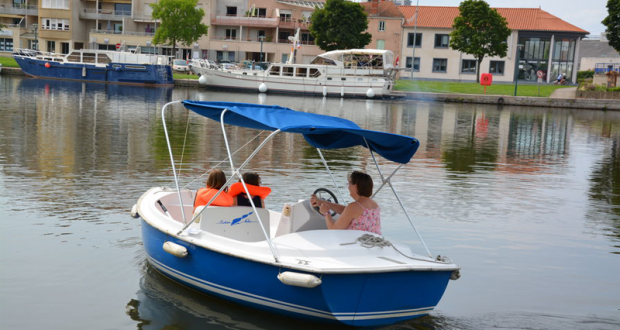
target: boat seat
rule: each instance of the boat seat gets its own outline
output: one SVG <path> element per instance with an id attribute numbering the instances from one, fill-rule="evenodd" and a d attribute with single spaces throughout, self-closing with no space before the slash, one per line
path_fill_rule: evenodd
<path id="1" fill-rule="evenodd" d="M 276 232 L 276 237 L 279 236 L 291 233 L 313 230 L 327 229 L 324 218 L 317 212 L 314 209 L 311 205 L 309 200 L 303 200 L 289 206 L 291 211 L 287 210 L 287 206 L 285 206 L 285 210 L 282 212 L 282 216 Z"/>
<path id="2" fill-rule="evenodd" d="M 258 208 L 258 218 L 252 207 L 241 206 L 227 207 L 222 207 L 210 206 L 202 212 L 200 219 L 200 229 L 209 233 L 240 241 L 249 242 L 257 242 L 267 240 L 258 221 L 259 216 L 262 222 L 266 232 L 270 236 L 270 221 L 269 210 L 262 208 Z"/>

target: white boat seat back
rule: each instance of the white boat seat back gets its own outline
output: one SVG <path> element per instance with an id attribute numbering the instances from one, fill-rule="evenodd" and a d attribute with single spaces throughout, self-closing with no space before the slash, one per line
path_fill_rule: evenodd
<path id="1" fill-rule="evenodd" d="M 174 192 L 160 198 L 160 200 L 165 207 L 172 218 L 177 221 L 183 223 L 182 216 L 181 208 L 179 202 L 178 193 Z M 186 190 L 182 190 L 181 194 L 183 202 L 183 209 L 185 216 L 185 222 L 191 220 L 193 211 L 193 206 L 195 195 L 195 191 Z M 157 209 L 164 213 L 163 209 L 159 205 L 155 205 Z"/>
<path id="2" fill-rule="evenodd" d="M 290 215 L 286 216 L 288 212 L 284 212 L 277 230 L 275 236 L 279 236 L 291 233 L 306 231 L 311 230 L 327 229 L 324 218 L 311 207 L 310 200 L 304 200 L 291 205 Z"/>
<path id="3" fill-rule="evenodd" d="M 252 207 L 240 206 L 232 207 L 209 207 L 202 212 L 200 219 L 200 229 L 209 233 L 240 241 L 249 242 L 257 242 L 267 240 L 259 222 L 259 217 L 262 222 L 266 232 L 270 236 L 270 222 L 269 211 L 262 208 L 258 208 L 258 217 Z"/>

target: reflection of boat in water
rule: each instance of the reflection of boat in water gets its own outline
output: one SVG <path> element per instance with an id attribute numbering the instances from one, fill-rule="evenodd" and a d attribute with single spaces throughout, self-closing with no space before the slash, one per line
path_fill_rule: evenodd
<path id="1" fill-rule="evenodd" d="M 309 64 L 271 63 L 266 70 L 236 69 L 228 69 L 203 61 L 194 61 L 190 63 L 192 72 L 202 75 L 198 82 L 212 88 L 220 88 L 250 90 L 261 92 L 274 92 L 340 96 L 349 97 L 380 97 L 389 95 L 392 91 L 397 71 L 394 67 L 394 54 L 388 50 L 360 49 L 332 51 L 319 55 Z"/>
<path id="2" fill-rule="evenodd" d="M 28 93 L 36 93 L 42 90 L 45 94 L 55 92 L 66 93 L 71 96 L 78 95 L 82 95 L 88 97 L 92 97 L 96 94 L 105 94 L 106 98 L 121 97 L 126 100 L 143 100 L 148 103 L 159 101 L 168 102 L 171 98 L 174 87 L 170 86 L 142 86 L 94 83 L 90 82 L 70 81 L 65 81 L 60 84 L 57 80 L 49 79 L 34 79 L 26 77 L 20 79 L 18 88 L 21 92 Z"/>
<path id="3" fill-rule="evenodd" d="M 29 50 L 17 50 L 13 52 L 13 57 L 21 68 L 24 73 L 32 77 L 71 80 L 125 84 L 150 85 L 174 85 L 171 67 L 166 56 L 161 55 L 141 54 L 138 47 L 135 51 L 128 51 L 80 50 L 74 50 L 66 55 Z"/>
<path id="4" fill-rule="evenodd" d="M 261 208 L 240 206 L 199 208 L 193 216 L 194 191 L 179 189 L 171 146 L 168 140 L 176 188 L 155 187 L 144 193 L 132 210 L 133 216 L 142 218 L 142 237 L 148 261 L 158 270 L 172 279 L 197 290 L 255 308 L 298 318 L 358 326 L 389 324 L 429 314 L 441 299 L 450 279 L 457 279 L 460 268 L 445 257 L 433 258 L 427 248 L 428 256 L 415 255 L 406 245 L 388 241 L 379 235 L 357 230 L 327 230 L 323 216 L 313 209 L 308 200 L 285 204 L 281 213 Z M 232 174 L 221 191 L 231 183 L 268 141 L 281 132 L 302 134 L 323 158 L 320 149 L 338 149 L 359 146 L 367 147 L 375 160 L 375 153 L 389 161 L 407 164 L 418 148 L 419 142 L 411 137 L 362 129 L 354 123 L 344 119 L 296 111 L 276 106 L 222 102 L 183 101 L 185 107 L 203 116 L 221 122 L 224 136 L 228 125 L 273 131 L 238 169 L 229 157 Z M 396 194 L 390 180 L 400 167 L 389 175 L 381 177 L 381 185 L 375 194 L 386 185 Z M 225 138 L 225 146 L 230 158 L 230 146 Z M 413 225 L 405 207 L 401 204 L 405 215 Z M 166 118 L 165 112 L 169 102 L 162 111 L 162 118 Z M 328 164 L 323 163 L 330 174 Z"/>

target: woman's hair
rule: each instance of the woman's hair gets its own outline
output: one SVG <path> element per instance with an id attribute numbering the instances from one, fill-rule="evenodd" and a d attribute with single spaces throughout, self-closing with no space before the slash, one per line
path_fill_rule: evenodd
<path id="1" fill-rule="evenodd" d="M 226 176 L 224 172 L 222 170 L 218 169 L 212 169 L 210 172 L 206 182 L 206 185 L 208 188 L 217 189 L 219 190 L 226 182 Z"/>
<path id="2" fill-rule="evenodd" d="M 373 187 L 373 181 L 371 177 L 367 174 L 363 172 L 359 171 L 354 171 L 349 173 L 348 178 L 349 183 L 357 186 L 357 193 L 361 196 L 368 197 L 372 197 Z"/>
<path id="3" fill-rule="evenodd" d="M 243 180 L 246 184 L 250 184 L 256 186 L 260 186 L 261 184 L 261 180 L 258 174 L 253 172 L 247 172 L 242 175 Z"/>

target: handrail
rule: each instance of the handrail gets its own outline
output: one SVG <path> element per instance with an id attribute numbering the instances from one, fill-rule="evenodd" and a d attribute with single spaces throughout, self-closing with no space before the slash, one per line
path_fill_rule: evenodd
<path id="1" fill-rule="evenodd" d="M 168 148 L 172 166 L 175 183 L 179 200 L 181 212 L 182 213 L 183 223 L 186 224 L 185 215 L 181 193 L 178 182 L 178 179 L 175 166 L 173 154 L 169 137 L 167 130 L 165 118 L 165 111 L 168 106 L 174 104 L 182 102 L 180 101 L 173 101 L 164 105 L 162 109 L 162 121 L 164 129 L 165 136 Z"/>
<path id="2" fill-rule="evenodd" d="M 247 187 L 244 181 L 242 176 L 239 171 L 235 171 L 234 167 L 234 163 L 231 152 L 224 124 L 224 115 L 230 110 L 226 109 L 221 113 L 220 120 L 221 126 L 224 139 L 231 167 L 232 173 L 236 173 L 240 180 L 249 199 L 251 205 L 258 219 L 261 228 L 272 253 L 276 263 L 279 263 L 279 259 L 277 253 L 265 228 Z M 278 129 L 268 136 L 256 149 L 246 160 L 242 165 L 242 167 L 246 165 L 258 152 L 258 151 L 262 149 L 264 145 L 281 131 Z"/>

